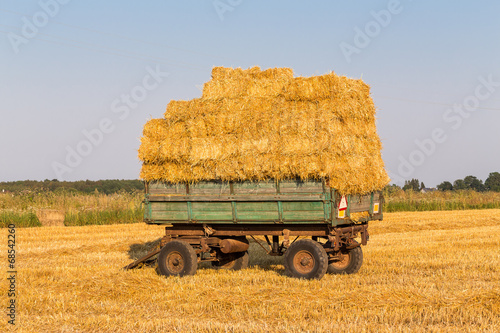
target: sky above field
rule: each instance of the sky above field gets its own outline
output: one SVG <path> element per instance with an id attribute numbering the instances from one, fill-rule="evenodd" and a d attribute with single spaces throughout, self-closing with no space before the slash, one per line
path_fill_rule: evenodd
<path id="1" fill-rule="evenodd" d="M 500 171 L 500 65 L 500 19 L 500 2 L 445 1 L 291 1 L 207 0 L 185 1 L 95 1 L 42 0 L 38 1 L 0 1 L 0 94 L 2 118 L 0 125 L 0 181 L 58 179 L 63 180 L 134 179 L 139 177 L 140 165 L 137 155 L 143 125 L 149 118 L 161 118 L 169 101 L 201 97 L 202 84 L 209 80 L 212 66 L 243 67 L 291 67 L 297 76 L 321 75 L 330 72 L 362 79 L 369 84 L 377 110 L 377 126 L 383 145 L 383 158 L 393 183 L 401 185 L 405 179 L 418 178 L 428 187 L 472 175 L 485 180 L 490 172 Z"/>

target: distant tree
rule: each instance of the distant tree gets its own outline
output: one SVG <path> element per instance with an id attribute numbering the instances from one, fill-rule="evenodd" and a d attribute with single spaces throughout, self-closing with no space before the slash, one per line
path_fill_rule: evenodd
<path id="1" fill-rule="evenodd" d="M 485 188 L 483 182 L 476 177 L 471 175 L 464 177 L 464 182 L 467 190 L 468 189 L 474 190 L 480 192 L 485 190 Z"/>
<path id="2" fill-rule="evenodd" d="M 396 193 L 402 190 L 401 187 L 395 184 L 391 184 L 393 185 L 387 185 L 384 189 L 385 194 L 391 195 L 390 194 Z"/>
<path id="3" fill-rule="evenodd" d="M 45 179 L 44 181 L 33 181 L 29 180 L 9 182 L 0 182 L 0 188 L 10 192 L 18 193 L 23 191 L 42 192 L 50 191 L 59 192 L 64 192 L 65 190 L 72 192 L 95 193 L 96 189 L 100 193 L 110 194 L 122 191 L 131 192 L 143 191 L 144 187 L 144 183 L 139 180 L 104 180 L 92 181 L 88 180 L 71 182 Z"/>
<path id="4" fill-rule="evenodd" d="M 420 190 L 424 189 L 425 188 L 426 188 L 423 182 L 421 182 L 420 185 Z"/>
<path id="5" fill-rule="evenodd" d="M 438 185 L 437 184 L 437 189 L 441 191 L 449 191 L 453 190 L 453 186 L 450 181 L 445 181 Z"/>
<path id="6" fill-rule="evenodd" d="M 454 181 L 453 185 L 453 189 L 456 190 L 463 190 L 467 189 L 467 187 L 463 179 L 458 179 Z"/>
<path id="7" fill-rule="evenodd" d="M 490 191 L 500 192 L 500 173 L 498 172 L 494 172 L 490 173 L 484 184 L 486 189 Z"/>
<path id="8" fill-rule="evenodd" d="M 420 189 L 420 183 L 418 179 L 412 179 L 409 181 L 405 181 L 405 185 L 403 186 L 403 190 L 408 190 L 419 191 Z"/>

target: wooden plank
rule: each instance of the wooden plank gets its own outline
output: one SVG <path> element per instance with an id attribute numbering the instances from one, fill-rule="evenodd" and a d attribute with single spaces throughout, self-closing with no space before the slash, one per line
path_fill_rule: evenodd
<path id="1" fill-rule="evenodd" d="M 151 219 L 157 221 L 157 220 L 166 221 L 184 221 L 184 224 L 188 219 L 187 209 L 186 211 L 182 212 L 166 211 L 160 211 L 152 212 Z"/>
<path id="2" fill-rule="evenodd" d="M 228 221 L 233 222 L 232 215 L 232 211 L 231 213 L 225 212 L 193 212 L 192 219 L 193 220 L 199 223 L 221 223 L 225 221 L 226 224 Z"/>
<path id="3" fill-rule="evenodd" d="M 322 221 L 324 220 L 324 212 L 322 211 L 284 211 L 283 214 L 283 218 L 285 222 L 288 221 L 296 221 L 300 220 L 309 221 L 311 220 Z"/>
<path id="4" fill-rule="evenodd" d="M 231 203 L 229 202 L 192 202 L 192 208 L 193 212 L 198 211 L 232 211 Z"/>
<path id="5" fill-rule="evenodd" d="M 154 220 L 158 219 L 165 220 L 188 220 L 187 202 L 154 202 L 150 203 L 151 207 L 151 214 L 150 218 Z"/>
<path id="6" fill-rule="evenodd" d="M 241 223 L 243 221 L 270 221 L 274 222 L 279 220 L 279 215 L 277 210 L 275 211 L 268 211 L 246 212 L 238 212 L 237 219 L 238 223 Z"/>
<path id="7" fill-rule="evenodd" d="M 302 202 L 296 201 L 298 202 L 283 202 L 283 210 L 286 211 L 318 211 L 322 212 L 324 211 L 322 202 Z"/>
<path id="8" fill-rule="evenodd" d="M 151 210 L 154 211 L 187 211 L 187 203 L 185 202 L 151 202 Z"/>
<path id="9" fill-rule="evenodd" d="M 349 203 L 350 207 L 350 212 L 354 212 L 367 211 L 370 209 L 371 201 L 371 195 L 357 196 L 352 195 L 354 196 L 351 196 L 351 202 Z"/>
<path id="10" fill-rule="evenodd" d="M 176 196 L 160 195 L 151 196 L 147 199 L 151 202 L 170 201 L 214 202 L 241 201 L 255 202 L 264 201 L 324 201 L 324 196 L 317 194 L 302 194 L 297 196 L 293 195 L 223 195 L 219 196 L 213 195 L 214 196 L 206 195 L 191 195 L 187 196 L 177 195 Z"/>
<path id="11" fill-rule="evenodd" d="M 177 189 L 172 188 L 168 189 L 153 189 L 149 190 L 149 193 L 152 195 L 159 195 L 163 194 L 168 195 L 184 195 L 186 194 L 185 189 Z"/>
<path id="12" fill-rule="evenodd" d="M 234 194 L 237 195 L 275 195 L 278 193 L 277 192 L 276 188 L 259 188 L 249 189 L 235 188 L 234 190 Z"/>
<path id="13" fill-rule="evenodd" d="M 148 189 L 149 193 L 153 195 L 156 194 L 186 194 L 186 185 L 184 184 L 174 184 L 159 182 L 153 182 L 148 184 Z"/>
<path id="14" fill-rule="evenodd" d="M 241 220 L 279 220 L 278 207 L 276 202 L 238 202 L 236 205 L 237 217 L 238 221 Z"/>
<path id="15" fill-rule="evenodd" d="M 230 195 L 230 187 L 228 182 L 217 182 L 201 182 L 190 185 L 190 194 L 195 195 Z"/>
<path id="16" fill-rule="evenodd" d="M 277 213 L 277 206 L 276 202 L 238 202 L 237 205 L 237 211 L 240 212 L 247 212 L 266 211 L 276 211 Z"/>
<path id="17" fill-rule="evenodd" d="M 272 181 L 254 182 L 246 181 L 248 182 L 234 182 L 233 184 L 234 194 L 254 195 L 265 194 L 276 194 L 277 192 L 276 186 L 276 182 Z"/>
<path id="18" fill-rule="evenodd" d="M 197 220 L 232 220 L 233 218 L 231 202 L 192 202 L 192 219 Z"/>
<path id="19" fill-rule="evenodd" d="M 247 195 L 256 194 L 266 194 L 277 193 L 277 185 L 275 181 L 268 181 L 256 182 L 247 181 L 243 182 L 233 182 L 234 194 L 243 194 Z M 281 193 L 297 194 L 295 193 L 322 193 L 323 189 L 322 182 L 311 181 L 307 182 L 293 181 L 280 181 Z M 207 181 L 191 184 L 190 187 L 190 194 L 211 194 L 215 193 L 230 194 L 230 186 L 228 182 L 214 181 Z M 153 182 L 148 184 L 149 194 L 186 194 L 186 184 L 174 184 L 159 182 Z"/>
<path id="20" fill-rule="evenodd" d="M 315 193 L 319 194 L 323 193 L 323 186 L 322 182 L 318 181 L 310 181 L 306 182 L 296 181 L 282 181 L 280 184 L 280 192 L 283 193 L 292 194 L 311 193 Z"/>
<path id="21" fill-rule="evenodd" d="M 286 220 L 324 220 L 324 208 L 322 202 L 283 202 L 283 218 L 286 222 Z"/>

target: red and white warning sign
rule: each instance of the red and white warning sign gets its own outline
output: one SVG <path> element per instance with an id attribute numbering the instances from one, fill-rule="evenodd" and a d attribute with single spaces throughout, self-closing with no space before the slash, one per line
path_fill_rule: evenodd
<path id="1" fill-rule="evenodd" d="M 348 202 L 346 196 L 342 196 L 338 206 L 338 218 L 343 218 L 345 217 L 345 213 L 347 209 L 348 205 Z"/>

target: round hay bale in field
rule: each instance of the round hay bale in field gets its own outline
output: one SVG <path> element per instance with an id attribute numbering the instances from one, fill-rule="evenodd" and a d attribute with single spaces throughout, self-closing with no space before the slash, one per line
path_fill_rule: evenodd
<path id="1" fill-rule="evenodd" d="M 36 214 L 38 219 L 42 225 L 43 226 L 64 226 L 64 224 L 65 214 L 63 210 L 47 209 L 40 209 L 35 212 L 37 213 Z"/>

